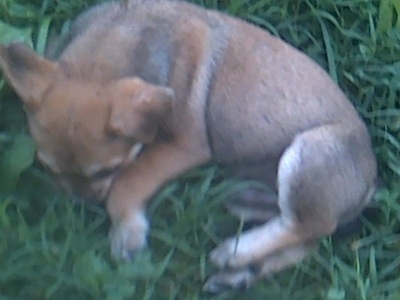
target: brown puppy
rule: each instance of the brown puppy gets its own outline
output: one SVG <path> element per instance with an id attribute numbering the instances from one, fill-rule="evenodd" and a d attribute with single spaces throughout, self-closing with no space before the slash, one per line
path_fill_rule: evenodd
<path id="1" fill-rule="evenodd" d="M 146 203 L 162 185 L 188 169 L 211 161 L 257 166 L 259 173 L 262 169 L 279 193 L 279 210 L 263 216 L 258 212 L 232 210 L 235 214 L 250 219 L 264 219 L 265 223 L 242 234 L 239 239 L 230 238 L 211 253 L 211 259 L 222 271 L 209 279 L 205 287 L 208 291 L 219 291 L 225 287 L 248 286 L 257 279 L 296 263 L 306 256 L 313 243 L 319 238 L 332 233 L 338 225 L 353 219 L 372 198 L 375 191 L 376 163 L 367 129 L 348 99 L 316 63 L 289 45 L 258 28 L 237 19 L 183 2 L 158 0 L 103 3 L 83 13 L 75 22 L 58 59 L 51 61 L 40 57 L 24 46 L 17 44 L 0 47 L 0 65 L 6 77 L 24 103 L 31 133 L 36 143 L 39 161 L 48 166 L 67 190 L 105 201 L 113 224 L 111 232 L 111 249 L 114 257 L 129 259 L 131 254 L 145 246 L 148 224 L 145 215 Z"/>

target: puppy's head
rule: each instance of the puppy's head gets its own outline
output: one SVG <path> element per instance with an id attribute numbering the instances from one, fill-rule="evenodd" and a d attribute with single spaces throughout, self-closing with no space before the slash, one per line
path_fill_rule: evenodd
<path id="1" fill-rule="evenodd" d="M 172 108 L 173 92 L 168 88 L 151 85 L 138 78 L 124 78 L 113 81 L 101 82 L 81 78 L 74 68 L 64 63 L 53 62 L 37 56 L 33 51 L 20 44 L 13 44 L 6 47 L 0 45 L 0 66 L 5 77 L 23 101 L 28 120 L 30 132 L 36 144 L 38 159 L 51 171 L 66 190 L 88 198 L 104 200 L 118 171 L 132 163 L 144 145 L 152 142 L 156 136 L 157 130 Z"/>

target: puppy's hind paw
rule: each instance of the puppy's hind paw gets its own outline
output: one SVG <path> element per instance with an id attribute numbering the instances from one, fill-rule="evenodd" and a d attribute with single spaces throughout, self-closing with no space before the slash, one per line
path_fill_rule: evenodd
<path id="1" fill-rule="evenodd" d="M 210 252 L 210 261 L 216 266 L 221 269 L 223 269 L 227 266 L 232 255 L 234 255 L 234 249 L 229 249 L 233 247 L 226 242 L 224 244 L 220 245 Z"/>
<path id="2" fill-rule="evenodd" d="M 210 256 L 210 261 L 216 266 L 221 269 L 228 268 L 233 268 L 235 269 L 244 267 L 248 263 L 241 263 L 245 258 L 247 248 L 243 246 L 242 239 L 230 238 L 211 251 Z"/>
<path id="3" fill-rule="evenodd" d="M 230 289 L 247 289 L 253 284 L 256 279 L 256 275 L 249 269 L 242 269 L 244 270 L 239 270 L 225 271 L 218 273 L 209 278 L 202 289 L 206 292 L 217 294 Z"/>
<path id="4" fill-rule="evenodd" d="M 146 247 L 147 244 L 148 222 L 143 212 L 137 212 L 134 214 L 132 214 L 124 219 L 119 223 L 114 225 L 110 231 L 109 235 L 111 244 L 111 254 L 114 259 L 118 260 L 122 260 L 129 261 L 133 259 L 136 253 Z"/>

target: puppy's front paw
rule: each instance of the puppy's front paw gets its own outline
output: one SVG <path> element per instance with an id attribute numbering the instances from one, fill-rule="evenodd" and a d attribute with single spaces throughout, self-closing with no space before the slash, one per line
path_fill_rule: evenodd
<path id="1" fill-rule="evenodd" d="M 147 241 L 147 235 L 149 227 L 148 222 L 143 212 L 135 212 L 124 218 L 121 222 L 113 226 L 110 232 L 111 250 L 111 255 L 116 259 L 131 260 L 137 252 L 141 250 L 146 247 Z"/>

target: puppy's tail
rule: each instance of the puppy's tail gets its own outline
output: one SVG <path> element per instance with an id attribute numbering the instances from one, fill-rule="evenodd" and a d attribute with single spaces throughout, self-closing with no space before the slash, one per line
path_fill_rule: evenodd
<path id="1" fill-rule="evenodd" d="M 348 238 L 361 233 L 362 229 L 364 228 L 362 219 L 366 220 L 365 219 L 374 223 L 379 219 L 379 209 L 378 204 L 374 197 L 371 202 L 361 213 L 357 218 L 349 222 L 339 225 L 336 230 L 332 235 L 333 239 L 339 239 Z M 377 178 L 377 190 L 385 186 L 383 181 L 381 178 Z"/>

